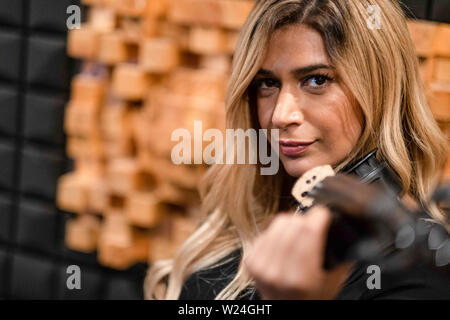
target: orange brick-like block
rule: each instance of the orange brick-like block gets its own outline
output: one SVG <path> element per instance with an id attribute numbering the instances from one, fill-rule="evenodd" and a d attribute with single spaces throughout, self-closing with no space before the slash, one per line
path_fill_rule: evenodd
<path id="1" fill-rule="evenodd" d="M 125 269 L 137 262 L 144 262 L 147 260 L 149 252 L 149 237 L 143 232 L 139 232 L 127 223 L 127 219 L 123 214 L 116 212 L 106 215 L 100 232 L 98 248 L 98 259 L 101 264 L 114 268 L 121 269 Z"/>
<path id="2" fill-rule="evenodd" d="M 101 33 L 111 32 L 115 29 L 117 24 L 117 20 L 115 12 L 111 8 L 104 6 L 94 6 L 89 11 L 88 18 L 88 22 L 91 27 L 95 30 Z"/>
<path id="3" fill-rule="evenodd" d="M 83 181 L 82 177 L 73 172 L 62 175 L 58 180 L 57 193 L 56 198 L 57 204 L 60 209 L 65 210 L 71 212 L 76 212 L 78 213 L 87 210 L 88 206 L 88 202 L 86 186 L 86 181 Z"/>
<path id="4" fill-rule="evenodd" d="M 150 121 L 147 121 L 147 118 L 144 113 L 144 109 L 140 109 L 138 110 L 133 110 L 130 115 L 132 134 L 133 139 L 138 149 L 145 148 L 148 144 L 148 129 L 150 125 Z"/>
<path id="5" fill-rule="evenodd" d="M 437 120 L 444 121 L 450 121 L 450 84 L 446 84 L 432 83 L 430 86 L 430 91 L 428 95 L 428 99 L 431 110 Z"/>
<path id="6" fill-rule="evenodd" d="M 127 104 L 123 102 L 117 102 L 108 104 L 102 109 L 101 120 L 101 126 L 104 137 L 115 140 L 124 139 L 131 137 L 131 111 Z"/>
<path id="7" fill-rule="evenodd" d="M 125 195 L 136 191 L 141 188 L 145 188 L 153 183 L 151 177 L 144 175 L 141 171 L 135 158 L 119 158 L 110 160 L 107 167 L 107 172 L 108 186 L 111 191 L 119 195 Z"/>
<path id="8" fill-rule="evenodd" d="M 436 57 L 430 59 L 428 67 L 429 68 L 428 77 L 431 81 L 439 82 L 450 83 L 450 56 L 449 58 L 441 57 Z"/>
<path id="9" fill-rule="evenodd" d="M 201 165 L 193 165 L 189 166 L 181 164 L 182 165 L 176 165 L 169 159 L 155 156 L 145 150 L 139 151 L 138 158 L 139 164 L 146 169 L 146 171 L 150 172 L 155 175 L 158 181 L 165 181 L 170 182 L 177 186 L 187 189 L 193 189 L 197 188 L 199 179 L 204 173 Z"/>
<path id="10" fill-rule="evenodd" d="M 99 177 L 101 178 L 96 178 L 92 180 L 87 187 L 88 199 L 88 206 L 90 211 L 97 213 L 103 213 L 107 209 L 109 202 L 109 190 L 107 182 L 103 177 Z"/>
<path id="11" fill-rule="evenodd" d="M 158 32 L 159 36 L 172 39 L 176 42 L 180 50 L 188 50 L 189 44 L 189 35 L 190 27 L 186 25 L 179 25 L 166 20 L 167 21 L 158 21 Z"/>
<path id="12" fill-rule="evenodd" d="M 243 25 L 249 14 L 254 5 L 255 1 L 238 1 L 220 0 L 219 2 L 220 4 L 222 17 L 221 18 L 221 25 L 228 28 L 235 29 L 240 29 Z"/>
<path id="13" fill-rule="evenodd" d="M 100 229 L 100 223 L 99 219 L 91 215 L 84 214 L 76 217 L 76 218 L 69 220 L 66 224 L 66 229 L 65 242 L 67 246 L 71 249 L 87 253 L 90 253 L 96 250 L 97 246 L 99 233 Z"/>
<path id="14" fill-rule="evenodd" d="M 177 187 L 168 181 L 160 181 L 157 186 L 155 191 L 155 195 L 161 202 L 173 204 L 181 206 L 185 206 L 190 200 L 194 200 L 191 194 L 187 195 L 186 189 L 183 190 Z"/>
<path id="15" fill-rule="evenodd" d="M 110 158 L 125 157 L 132 156 L 133 150 L 133 146 L 130 139 L 121 138 L 119 139 L 115 139 L 111 140 L 105 139 L 103 143 L 104 143 L 104 148 L 106 157 Z"/>
<path id="16" fill-rule="evenodd" d="M 114 64 L 126 61 L 129 56 L 129 51 L 126 44 L 125 39 L 122 33 L 117 32 L 113 32 L 102 35 L 100 40 L 99 49 L 98 60 L 106 64 Z"/>
<path id="17" fill-rule="evenodd" d="M 164 215 L 165 209 L 162 203 L 155 197 L 153 193 L 149 192 L 133 192 L 129 194 L 126 200 L 125 213 L 127 217 L 129 222 L 134 225 L 141 227 L 149 228 L 158 224 L 163 215 Z"/>
<path id="18" fill-rule="evenodd" d="M 162 94 L 166 97 L 171 93 L 189 96 L 198 96 L 221 102 L 225 97 L 225 93 L 228 79 L 227 75 L 223 72 L 206 68 L 202 69 L 179 68 L 167 78 L 167 84 L 169 91 Z M 188 103 L 184 98 L 184 105 Z M 184 85 L 187 83 L 191 84 L 188 86 Z"/>
<path id="19" fill-rule="evenodd" d="M 118 13 L 122 15 L 135 16 L 140 16 L 144 14 L 147 9 L 148 4 L 152 1 L 148 0 L 112 0 L 112 4 L 115 9 Z"/>
<path id="20" fill-rule="evenodd" d="M 437 23 L 430 22 L 417 20 L 408 21 L 408 27 L 411 37 L 416 48 L 417 55 L 424 57 L 430 56 L 432 52 L 432 45 L 434 37 L 437 27 Z"/>
<path id="21" fill-rule="evenodd" d="M 227 40 L 225 32 L 221 29 L 217 28 L 193 27 L 189 34 L 189 47 L 190 51 L 199 54 L 213 54 L 222 53 L 226 51 L 227 45 Z"/>
<path id="22" fill-rule="evenodd" d="M 150 83 L 150 79 L 143 69 L 143 68 L 135 64 L 127 64 L 123 63 L 125 64 L 120 64 L 114 69 L 112 83 L 112 87 L 113 91 L 117 96 L 126 100 L 140 100 L 144 98 L 147 94 Z"/>
<path id="23" fill-rule="evenodd" d="M 89 75 L 81 74 L 77 74 L 73 79 L 71 85 L 71 99 L 80 103 L 83 103 L 86 107 L 99 108 L 103 102 L 104 97 L 106 88 L 106 84 L 105 80 L 101 77 L 97 77 Z"/>
<path id="24" fill-rule="evenodd" d="M 146 15 L 147 16 L 158 17 L 162 16 L 166 13 L 167 7 L 167 0 L 112 0 L 112 5 L 119 14 L 124 15 L 137 17 Z"/>
<path id="25" fill-rule="evenodd" d="M 76 101 L 70 101 L 67 106 L 65 110 L 64 129 L 67 134 L 86 137 L 100 134 L 99 133 L 99 113 L 96 109 L 82 107 L 84 105 Z"/>
<path id="26" fill-rule="evenodd" d="M 193 24 L 212 25 L 219 26 L 222 18 L 221 7 L 220 2 L 216 0 L 171 0 L 168 12 L 168 17 L 170 21 L 181 24 Z"/>
<path id="27" fill-rule="evenodd" d="M 231 60 L 229 55 L 225 54 L 221 54 L 217 55 L 209 55 L 200 57 L 200 67 L 203 68 L 210 70 L 218 71 L 227 74 L 231 69 Z"/>
<path id="28" fill-rule="evenodd" d="M 436 31 L 433 41 L 432 50 L 434 55 L 450 58 L 450 25 L 446 24 L 439 24 Z"/>
<path id="29" fill-rule="evenodd" d="M 90 59 L 94 59 L 98 56 L 100 33 L 88 25 L 87 24 L 83 24 L 80 29 L 73 29 L 68 32 L 67 49 L 68 55 L 75 58 Z"/>
<path id="30" fill-rule="evenodd" d="M 66 148 L 66 152 L 68 156 L 74 159 L 81 158 L 100 159 L 104 156 L 104 152 L 102 142 L 100 138 L 95 136 L 87 138 L 83 137 L 73 136 L 69 136 L 67 140 Z"/>
<path id="31" fill-rule="evenodd" d="M 168 13 L 169 20 L 177 23 L 186 24 L 192 24 L 218 26 L 222 26 L 227 28 L 236 29 L 241 28 L 252 8 L 254 4 L 254 1 L 207 0 L 172 0 Z"/>
<path id="32" fill-rule="evenodd" d="M 164 73 L 169 72 L 175 68 L 179 63 L 179 50 L 175 41 L 171 39 L 167 38 L 148 38 L 150 39 L 145 39 L 141 42 L 139 60 L 139 64 L 145 71 L 157 73 Z"/>

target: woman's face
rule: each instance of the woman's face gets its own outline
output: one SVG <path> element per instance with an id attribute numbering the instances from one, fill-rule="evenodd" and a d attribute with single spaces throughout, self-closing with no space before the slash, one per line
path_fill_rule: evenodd
<path id="1" fill-rule="evenodd" d="M 355 145 L 361 133 L 363 120 L 361 112 L 350 92 L 340 82 L 337 74 L 330 63 L 321 34 L 306 25 L 289 25 L 275 31 L 270 40 L 267 54 L 260 70 L 255 78 L 256 89 L 257 113 L 260 126 L 264 129 L 279 129 L 280 160 L 289 175 L 298 177 L 308 170 L 316 166 L 327 164 L 333 165 L 337 164 L 347 156 Z"/>

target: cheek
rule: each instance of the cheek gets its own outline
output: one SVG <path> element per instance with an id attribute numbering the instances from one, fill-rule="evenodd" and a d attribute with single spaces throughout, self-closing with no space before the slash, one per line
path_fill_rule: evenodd
<path id="1" fill-rule="evenodd" d="M 327 111 L 322 114 L 317 114 L 315 118 L 317 126 L 321 134 L 323 141 L 327 148 L 344 154 L 350 152 L 353 147 L 356 143 L 362 131 L 362 124 L 360 111 L 353 107 L 347 99 L 341 97 L 341 99 L 335 99 L 333 104 L 331 104 Z"/>
<path id="2" fill-rule="evenodd" d="M 261 128 L 264 129 L 268 129 L 270 126 L 272 114 L 272 110 L 270 106 L 266 103 L 258 101 L 257 113 L 258 119 Z"/>

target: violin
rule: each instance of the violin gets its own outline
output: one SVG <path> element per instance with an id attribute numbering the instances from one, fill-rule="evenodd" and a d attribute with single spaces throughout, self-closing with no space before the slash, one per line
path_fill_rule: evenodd
<path id="1" fill-rule="evenodd" d="M 414 210 L 407 208 L 399 198 L 401 190 L 398 178 L 385 163 L 376 160 L 376 149 L 337 175 L 330 166 L 322 166 L 311 169 L 299 178 L 292 189 L 292 194 L 298 202 L 296 214 L 307 214 L 308 209 L 317 204 L 328 206 L 332 214 L 332 219 L 328 233 L 325 252 L 324 269 L 328 270 L 345 261 L 354 260 L 382 264 L 383 268 L 393 271 L 399 271 L 419 261 L 426 261 L 441 271 L 450 273 L 450 241 L 446 226 L 433 222 L 424 207 Z M 439 186 L 432 195 L 431 202 L 447 213 L 450 207 L 450 186 Z"/>

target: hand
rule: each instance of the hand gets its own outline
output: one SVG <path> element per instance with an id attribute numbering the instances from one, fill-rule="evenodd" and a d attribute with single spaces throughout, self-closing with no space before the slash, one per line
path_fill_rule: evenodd
<path id="1" fill-rule="evenodd" d="M 345 263 L 330 271 L 326 271 L 322 268 L 328 228 L 331 220 L 331 214 L 327 208 L 322 206 L 314 206 L 304 216 L 280 213 L 269 226 L 267 230 L 257 238 L 249 255 L 243 260 L 245 269 L 255 281 L 257 290 L 263 299 L 331 299 L 335 298 L 343 284 L 349 275 L 352 267 L 352 263 Z"/>

